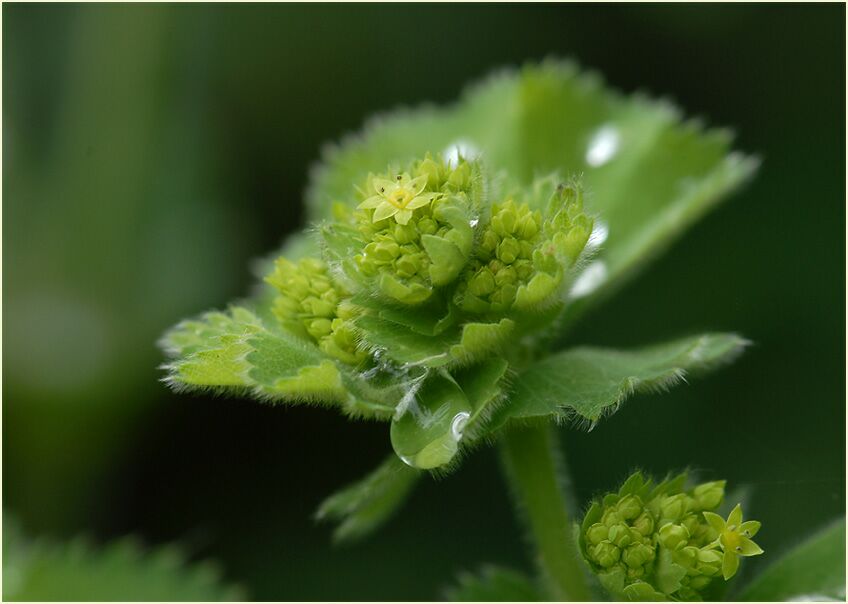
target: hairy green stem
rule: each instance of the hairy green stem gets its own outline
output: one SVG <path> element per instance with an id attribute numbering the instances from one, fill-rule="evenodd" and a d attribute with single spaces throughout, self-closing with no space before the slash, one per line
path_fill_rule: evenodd
<path id="1" fill-rule="evenodd" d="M 546 425 L 530 427 L 514 427 L 508 430 L 501 444 L 503 464 L 519 510 L 526 519 L 538 552 L 538 562 L 556 600 L 563 601 L 589 601 L 592 597 L 573 536 L 566 498 L 562 490 L 561 477 L 562 468 L 558 462 L 558 451 L 552 428 Z"/>

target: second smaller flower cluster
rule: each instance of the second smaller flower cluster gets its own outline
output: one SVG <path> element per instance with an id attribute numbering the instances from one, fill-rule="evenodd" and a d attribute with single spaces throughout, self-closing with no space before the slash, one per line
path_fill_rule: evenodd
<path id="1" fill-rule="evenodd" d="M 682 474 L 655 486 L 638 472 L 629 478 L 617 493 L 610 493 L 592 504 L 584 519 L 579 536 L 580 547 L 584 557 L 605 588 L 616 598 L 628 600 L 701 600 L 720 575 L 727 581 L 737 572 L 740 556 L 756 555 L 763 552 L 751 539 L 759 529 L 761 523 L 754 521 L 743 522 L 741 507 L 737 504 L 726 521 L 715 513 L 724 500 L 725 481 L 706 482 L 689 489 L 685 488 L 686 475 Z"/>

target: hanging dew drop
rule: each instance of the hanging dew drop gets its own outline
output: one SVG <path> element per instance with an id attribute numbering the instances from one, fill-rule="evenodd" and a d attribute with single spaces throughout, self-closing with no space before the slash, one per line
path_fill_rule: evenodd
<path id="1" fill-rule="evenodd" d="M 463 431 L 470 417 L 470 413 L 463 411 L 455 415 L 451 423 L 451 433 L 453 437 L 457 442 L 460 441 L 463 435 Z"/>

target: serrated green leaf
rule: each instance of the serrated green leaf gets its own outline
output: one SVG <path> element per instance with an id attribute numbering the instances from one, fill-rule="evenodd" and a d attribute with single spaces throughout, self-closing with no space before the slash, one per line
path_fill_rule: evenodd
<path id="1" fill-rule="evenodd" d="M 8 517 L 4 517 L 3 578 L 3 600 L 11 601 L 236 601 L 245 599 L 240 589 L 224 584 L 216 567 L 207 563 L 189 564 L 186 555 L 176 546 L 168 546 L 147 550 L 134 539 L 124 539 L 99 548 L 82 539 L 76 539 L 66 543 L 56 543 L 41 539 L 28 541 Z"/>
<path id="2" fill-rule="evenodd" d="M 246 343 L 250 337 L 264 329 L 259 319 L 248 310 L 240 307 L 232 307 L 228 313 L 217 312 L 207 313 L 197 320 L 184 321 L 166 334 L 162 341 L 163 348 L 177 359 L 165 367 L 169 373 L 165 381 L 177 388 L 206 387 L 217 388 L 245 388 L 251 385 L 247 374 L 250 368 L 245 358 L 252 348 Z"/>
<path id="3" fill-rule="evenodd" d="M 540 417 L 564 417 L 575 413 L 586 420 L 595 421 L 605 414 L 613 411 L 630 394 L 666 388 L 678 382 L 687 372 L 703 370 L 733 358 L 745 347 L 746 341 L 733 334 L 707 334 L 640 349 L 628 351 L 592 348 L 577 348 L 553 355 L 534 364 L 516 378 L 510 402 L 499 411 L 493 423 L 498 426 L 510 419 L 526 419 Z"/>
<path id="4" fill-rule="evenodd" d="M 199 351 L 214 348 L 218 343 L 218 339 L 222 336 L 235 336 L 256 333 L 261 327 L 261 321 L 248 309 L 236 306 L 231 308 L 228 312 L 210 312 L 203 315 L 199 318 L 183 321 L 165 334 L 160 343 L 166 353 L 173 357 L 184 357 Z"/>
<path id="5" fill-rule="evenodd" d="M 314 173 L 308 194 L 308 206 L 311 219 L 328 218 L 333 201 L 348 200 L 350 186 L 363 174 L 394 161 L 401 163 L 430 151 L 436 152 L 458 147 L 471 154 L 482 153 L 493 174 L 505 170 L 514 186 L 528 187 L 537 174 L 558 171 L 561 175 L 582 174 L 584 184 L 593 194 L 586 207 L 605 223 L 596 230 L 608 234 L 598 253 L 590 277 L 573 290 L 576 300 L 567 313 L 571 319 L 601 296 L 611 291 L 677 237 L 686 228 L 754 173 L 758 161 L 738 153 L 729 153 L 731 138 L 727 131 L 705 129 L 696 122 L 682 123 L 680 112 L 666 102 L 652 101 L 642 96 L 624 96 L 604 87 L 597 75 L 580 73 L 571 63 L 550 61 L 515 71 L 505 71 L 471 88 L 455 106 L 404 111 L 372 120 L 361 134 L 326 152 L 322 167 Z"/>
<path id="6" fill-rule="evenodd" d="M 339 370 L 334 363 L 322 355 L 318 349 L 288 334 L 271 334 L 266 332 L 250 338 L 249 343 L 252 349 L 246 358 L 250 365 L 249 376 L 258 391 L 272 399 L 297 400 L 342 402 L 347 396 Z"/>
<path id="7" fill-rule="evenodd" d="M 197 320 L 185 321 L 166 334 L 161 345 L 176 359 L 164 367 L 168 370 L 167 382 L 177 389 L 204 389 L 231 390 L 271 401 L 319 403 L 340 407 L 347 415 L 387 420 L 391 418 L 396 403 L 403 394 L 403 384 L 396 380 L 389 384 L 367 379 L 348 368 L 340 366 L 310 343 L 280 330 L 271 331 L 258 315 L 242 307 L 232 307 L 228 313 L 208 313 Z"/>
<path id="8" fill-rule="evenodd" d="M 539 587 L 528 577 L 522 573 L 514 570 L 493 566 L 485 566 L 476 574 L 465 572 L 459 575 L 457 585 L 446 590 L 446 596 L 449 601 L 465 602 L 477 602 L 496 601 L 511 602 L 544 601 L 548 599 Z"/>
<path id="9" fill-rule="evenodd" d="M 379 467 L 364 478 L 332 495 L 323 502 L 316 513 L 316 518 L 320 520 L 332 520 L 340 523 L 333 532 L 333 537 L 336 542 L 347 542 L 363 538 L 376 530 L 389 520 L 403 504 L 420 477 L 421 473 L 405 464 L 392 454 Z"/>
<path id="10" fill-rule="evenodd" d="M 739 594 L 739 599 L 745 601 L 844 601 L 846 596 L 846 520 L 842 518 L 826 527 L 809 538 L 772 564 L 750 582 Z"/>

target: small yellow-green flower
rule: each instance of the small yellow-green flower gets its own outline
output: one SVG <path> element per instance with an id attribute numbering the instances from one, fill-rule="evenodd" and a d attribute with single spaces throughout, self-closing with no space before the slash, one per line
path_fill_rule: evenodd
<path id="1" fill-rule="evenodd" d="M 435 192 L 424 193 L 428 180 L 428 176 L 424 174 L 413 179 L 407 172 L 396 176 L 394 181 L 378 178 L 373 179 L 373 186 L 376 193 L 358 205 L 358 209 L 373 209 L 372 222 L 378 222 L 394 216 L 398 224 L 407 225 L 413 214 L 413 210 L 423 207 L 431 203 L 441 193 Z"/>
<path id="2" fill-rule="evenodd" d="M 737 573 L 739 563 L 739 556 L 753 556 L 762 554 L 763 550 L 750 539 L 759 531 L 761 523 L 757 521 L 751 521 L 743 522 L 741 507 L 738 503 L 730 513 L 726 521 L 716 514 L 711 512 L 703 512 L 705 518 L 712 527 L 720 534 L 713 546 L 721 546 L 724 553 L 722 568 L 722 573 L 726 581 Z"/>

